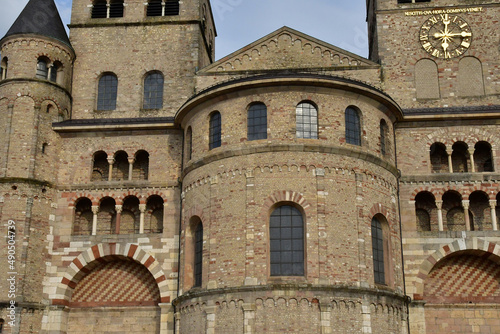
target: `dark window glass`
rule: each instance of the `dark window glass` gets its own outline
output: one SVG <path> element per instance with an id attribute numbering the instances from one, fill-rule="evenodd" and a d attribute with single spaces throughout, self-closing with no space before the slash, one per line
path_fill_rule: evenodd
<path id="1" fill-rule="evenodd" d="M 190 126 L 187 131 L 186 141 L 187 143 L 187 159 L 188 161 L 191 160 L 192 156 L 192 129 Z"/>
<path id="2" fill-rule="evenodd" d="M 194 272 L 194 276 L 195 280 L 194 285 L 196 287 L 200 287 L 202 283 L 202 273 L 203 251 L 203 228 L 202 223 L 199 223 L 196 229 L 195 234 L 195 255 Z"/>
<path id="3" fill-rule="evenodd" d="M 318 139 L 318 117 L 316 108 L 312 104 L 303 102 L 296 106 L 296 134 L 297 138 Z"/>
<path id="4" fill-rule="evenodd" d="M 360 119 L 359 114 L 354 108 L 348 107 L 345 112 L 345 123 L 346 141 L 347 143 L 360 146 L 361 142 Z"/>
<path id="5" fill-rule="evenodd" d="M 221 116 L 219 112 L 215 112 L 211 115 L 210 120 L 210 129 L 209 148 L 211 149 L 216 148 L 221 146 Z"/>
<path id="6" fill-rule="evenodd" d="M 165 16 L 170 16 L 179 15 L 179 1 L 177 0 L 167 0 L 165 3 Z"/>
<path id="7" fill-rule="evenodd" d="M 103 75 L 99 81 L 98 89 L 98 93 L 97 110 L 116 110 L 117 90 L 118 81 L 116 76 L 112 74 Z"/>
<path id="8" fill-rule="evenodd" d="M 261 103 L 255 104 L 250 107 L 248 111 L 248 140 L 252 140 L 265 139 L 267 138 L 267 109 L 265 105 Z"/>
<path id="9" fill-rule="evenodd" d="M 299 276 L 304 275 L 304 234 L 303 217 L 299 210 L 291 206 L 281 206 L 274 210 L 270 218 L 270 252 L 271 276 Z"/>
<path id="10" fill-rule="evenodd" d="M 50 72 L 50 81 L 55 82 L 57 82 L 57 78 L 59 67 L 57 64 L 53 64 L 53 65 Z"/>
<path id="11" fill-rule="evenodd" d="M 92 13 L 91 17 L 94 18 L 106 18 L 107 16 L 107 4 L 105 0 L 98 0 L 94 2 L 92 9 Z"/>
<path id="12" fill-rule="evenodd" d="M 124 5 L 123 7 L 124 1 L 122 0 L 115 0 L 110 3 L 110 7 L 109 16 L 111 18 L 116 18 L 123 17 L 124 11 Z"/>
<path id="13" fill-rule="evenodd" d="M 48 75 L 48 70 L 47 63 L 45 60 L 41 59 L 39 59 L 37 63 L 36 77 L 40 79 L 47 79 Z"/>
<path id="14" fill-rule="evenodd" d="M 374 277 L 375 283 L 381 284 L 385 284 L 385 275 L 384 254 L 384 250 L 383 243 L 384 245 L 382 225 L 376 218 L 373 218 L 371 223 L 372 241 L 373 262 L 374 270 Z"/>
<path id="15" fill-rule="evenodd" d="M 153 73 L 146 76 L 144 83 L 144 98 L 143 109 L 158 109 L 162 108 L 163 104 L 163 93 L 164 79 L 162 74 L 158 73 Z"/>
<path id="16" fill-rule="evenodd" d="M 162 0 L 150 0 L 148 4 L 147 11 L 147 16 L 162 16 L 162 12 L 163 8 L 162 4 Z"/>
<path id="17" fill-rule="evenodd" d="M 6 79 L 7 76 L 8 60 L 5 56 L 5 58 L 3 58 L 0 67 L 0 80 Z"/>
<path id="18" fill-rule="evenodd" d="M 386 153 L 387 135 L 387 125 L 385 121 L 383 120 L 381 120 L 380 125 L 380 150 L 382 155 L 385 155 Z"/>

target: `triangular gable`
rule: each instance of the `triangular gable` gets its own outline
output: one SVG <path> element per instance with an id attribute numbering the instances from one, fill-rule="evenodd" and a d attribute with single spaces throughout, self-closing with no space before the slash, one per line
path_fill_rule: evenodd
<path id="1" fill-rule="evenodd" d="M 239 71 L 248 71 L 271 70 L 289 69 L 340 68 L 361 68 L 367 66 L 373 67 L 379 65 L 367 59 L 297 31 L 288 27 L 283 27 L 264 37 L 204 68 L 199 72 L 204 73 Z"/>

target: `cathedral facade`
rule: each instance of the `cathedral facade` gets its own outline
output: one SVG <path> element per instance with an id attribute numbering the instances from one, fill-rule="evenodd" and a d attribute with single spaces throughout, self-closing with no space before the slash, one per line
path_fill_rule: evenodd
<path id="1" fill-rule="evenodd" d="M 210 0 L 73 0 L 69 38 L 53 0 L 31 0 L 0 42 L 0 151 L 0 261 L 0 333 L 199 333 L 324 333 L 436 334 L 441 333 L 500 333 L 500 172 L 500 29 L 500 4 L 495 0 L 366 0 L 370 56 L 363 58 L 286 26 L 217 61 L 213 60 L 216 31 Z"/>

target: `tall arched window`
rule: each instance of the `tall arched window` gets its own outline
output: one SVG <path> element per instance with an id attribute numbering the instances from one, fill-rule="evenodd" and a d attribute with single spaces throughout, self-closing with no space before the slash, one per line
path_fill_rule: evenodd
<path id="1" fill-rule="evenodd" d="M 192 141 L 193 139 L 192 132 L 192 128 L 190 127 L 188 127 L 186 134 L 186 145 L 187 161 L 191 160 L 192 158 L 192 151 L 193 145 Z"/>
<path id="2" fill-rule="evenodd" d="M 361 144 L 361 135 L 360 114 L 356 109 L 352 107 L 348 107 L 345 112 L 345 137 L 347 143 L 360 146 Z"/>
<path id="3" fill-rule="evenodd" d="M 221 146 L 221 114 L 218 112 L 213 112 L 210 117 L 209 132 L 209 148 L 212 149 L 216 148 Z"/>
<path id="4" fill-rule="evenodd" d="M 452 153 L 452 160 L 453 172 L 465 173 L 469 171 L 469 162 L 468 157 L 469 153 L 467 144 L 463 142 L 455 142 L 452 147 L 453 152 Z"/>
<path id="5" fill-rule="evenodd" d="M 86 198 L 79 198 L 76 204 L 73 228 L 73 235 L 91 235 L 92 233 L 93 216 L 92 207 L 92 203 L 90 199 Z"/>
<path id="6" fill-rule="evenodd" d="M 39 79 L 44 79 L 44 80 L 48 79 L 48 61 L 46 58 L 42 57 L 38 59 L 37 64 L 36 77 Z"/>
<path id="7" fill-rule="evenodd" d="M 387 151 L 387 143 L 388 127 L 386 122 L 382 119 L 380 122 L 380 151 L 382 155 L 386 155 Z"/>
<path id="8" fill-rule="evenodd" d="M 202 275 L 203 253 L 203 226 L 200 221 L 196 227 L 195 234 L 195 238 L 194 261 L 194 287 L 200 287 L 202 283 Z"/>
<path id="9" fill-rule="evenodd" d="M 484 80 L 483 73 L 482 64 L 480 60 L 474 57 L 464 57 L 459 61 L 458 82 L 459 96 L 464 97 L 477 96 L 481 96 L 485 94 L 484 85 Z"/>
<path id="10" fill-rule="evenodd" d="M 164 78 L 162 74 L 158 72 L 148 74 L 145 78 L 144 83 L 144 94 L 143 109 L 158 109 L 162 108 L 163 104 L 163 96 Z"/>
<path id="11" fill-rule="evenodd" d="M 475 166 L 476 172 L 492 172 L 493 170 L 492 152 L 491 145 L 487 142 L 481 141 L 475 144 L 475 150 L 473 155 Z"/>
<path id="12" fill-rule="evenodd" d="M 310 103 L 306 102 L 302 102 L 296 106 L 296 134 L 297 138 L 318 139 L 318 113 L 316 107 Z"/>
<path id="13" fill-rule="evenodd" d="M 118 80 L 115 74 L 111 73 L 107 73 L 102 76 L 99 81 L 98 88 L 97 110 L 115 110 L 116 108 L 117 92 Z"/>
<path id="14" fill-rule="evenodd" d="M 8 58 L 6 57 L 4 57 L 1 62 L 0 67 L 0 80 L 3 80 L 7 78 L 8 60 Z"/>
<path id="15" fill-rule="evenodd" d="M 416 95 L 418 99 L 440 99 L 440 91 L 438 75 L 438 68 L 436 64 L 433 60 L 427 59 L 422 59 L 417 62 L 415 66 L 415 77 Z"/>
<path id="16" fill-rule="evenodd" d="M 267 108 L 265 104 L 261 103 L 257 103 L 250 106 L 248 110 L 247 127 L 248 133 L 247 135 L 249 140 L 267 139 Z"/>
<path id="17" fill-rule="evenodd" d="M 270 217 L 270 254 L 271 276 L 300 276 L 304 275 L 304 226 L 302 213 L 295 207 L 288 205 L 284 205 L 276 208 L 272 213 Z"/>
<path id="18" fill-rule="evenodd" d="M 92 11 L 91 18 L 107 18 L 107 1 L 105 0 L 95 0 L 92 7 Z"/>
<path id="19" fill-rule="evenodd" d="M 107 159 L 107 154 L 103 151 L 99 151 L 94 154 L 93 159 L 93 166 L 91 178 L 91 181 L 106 181 L 108 180 L 109 172 L 109 163 Z"/>
<path id="20" fill-rule="evenodd" d="M 50 70 L 50 76 L 49 80 L 57 83 L 61 73 L 62 69 L 62 65 L 59 61 L 55 61 L 57 62 L 54 62 Z"/>
<path id="21" fill-rule="evenodd" d="M 380 284 L 386 284 L 385 273 L 385 266 L 384 233 L 382 224 L 378 218 L 374 217 L 371 223 L 372 245 L 373 260 L 374 278 L 375 283 Z"/>
<path id="22" fill-rule="evenodd" d="M 448 160 L 448 156 L 445 145 L 441 143 L 437 142 L 432 144 L 430 150 L 430 155 L 431 169 L 432 173 L 448 173 L 449 171 Z"/>

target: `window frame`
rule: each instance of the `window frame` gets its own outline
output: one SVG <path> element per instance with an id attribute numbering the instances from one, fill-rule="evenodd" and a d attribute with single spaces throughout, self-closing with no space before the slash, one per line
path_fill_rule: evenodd
<path id="1" fill-rule="evenodd" d="M 164 87 L 164 76 L 161 72 L 157 71 L 147 72 L 143 81 L 143 109 L 148 110 L 163 109 Z M 148 80 L 152 80 L 153 81 L 148 83 Z M 147 91 L 148 88 L 152 88 L 151 90 Z M 161 83 L 158 81 L 161 77 Z M 150 96 L 146 96 L 148 92 Z"/>
<path id="2" fill-rule="evenodd" d="M 383 119 L 381 119 L 380 124 L 380 151 L 381 155 L 386 156 L 388 153 L 388 127 L 387 122 Z"/>
<path id="3" fill-rule="evenodd" d="M 110 72 L 106 72 L 101 75 L 98 81 L 97 89 L 96 110 L 99 111 L 111 111 L 116 110 L 118 94 L 118 78 L 115 73 Z M 106 78 L 111 78 L 112 76 L 115 80 L 116 85 L 108 87 L 105 82 Z M 112 98 L 105 99 L 105 94 L 114 94 L 114 102 Z M 105 90 L 101 94 L 101 88 Z M 102 88 L 101 85 L 105 85 Z"/>
<path id="4" fill-rule="evenodd" d="M 39 79 L 43 80 L 47 80 L 49 79 L 48 74 L 49 76 L 49 65 L 50 61 L 45 57 L 39 57 L 37 60 L 36 74 L 36 78 Z M 41 64 L 45 64 L 45 69 L 41 69 L 40 66 Z"/>
<path id="5" fill-rule="evenodd" d="M 267 129 L 268 125 L 267 118 L 267 106 L 261 102 L 257 102 L 252 104 L 248 107 L 247 116 L 247 140 L 250 141 L 256 140 L 267 139 Z"/>
<path id="6" fill-rule="evenodd" d="M 284 202 L 273 207 L 270 213 L 268 221 L 269 223 L 268 229 L 269 233 L 269 274 L 271 278 L 288 277 L 304 277 L 306 274 L 306 258 L 305 260 L 306 247 L 305 214 L 292 203 Z M 301 237 L 294 236 L 294 226 L 297 231 L 300 223 Z M 286 265 L 292 266 L 289 271 L 282 266 Z M 284 262 L 281 255 L 289 255 Z M 282 246 L 287 247 L 289 243 L 290 249 L 286 249 L 282 250 Z M 294 217 L 300 217 L 300 221 L 294 221 Z M 290 221 L 283 221 L 283 219 L 289 217 Z M 288 216 L 286 211 L 282 212 L 284 210 L 289 210 L 290 214 Z M 279 248 L 276 248 L 277 243 L 280 243 Z M 286 237 L 281 237 L 284 232 Z M 280 235 L 276 237 L 278 230 Z M 279 253 L 279 260 L 276 258 Z"/>
<path id="7" fill-rule="evenodd" d="M 357 146 L 361 146 L 361 118 L 360 111 L 356 108 L 352 106 L 348 106 L 345 111 L 345 139 L 346 143 Z"/>
<path id="8" fill-rule="evenodd" d="M 204 234 L 202 221 L 199 221 L 194 230 L 194 236 L 193 240 L 194 242 L 193 253 L 194 257 L 193 266 L 193 287 L 201 287 L 203 278 L 203 238 Z"/>
<path id="9" fill-rule="evenodd" d="M 209 121 L 209 150 L 215 149 L 216 148 L 221 147 L 222 143 L 222 118 L 220 112 L 216 111 L 215 111 L 210 114 Z"/>
<path id="10" fill-rule="evenodd" d="M 309 101 L 303 101 L 296 105 L 296 110 L 295 114 L 296 118 L 296 138 L 305 139 L 318 139 L 318 109 L 316 105 Z M 307 110 L 304 109 L 307 107 Z M 306 120 L 309 119 L 309 121 Z"/>
<path id="11" fill-rule="evenodd" d="M 382 223 L 377 217 L 373 217 L 371 223 L 372 250 L 373 262 L 373 268 L 374 280 L 375 284 L 379 284 L 386 285 L 386 269 L 385 256 L 386 256 L 384 232 Z"/>

